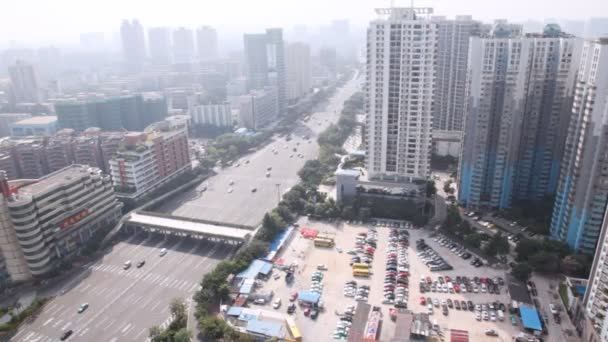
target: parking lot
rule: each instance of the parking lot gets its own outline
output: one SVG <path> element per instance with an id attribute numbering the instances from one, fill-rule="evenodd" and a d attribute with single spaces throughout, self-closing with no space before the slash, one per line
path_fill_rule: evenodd
<path id="1" fill-rule="evenodd" d="M 366 303 L 375 306 L 380 306 L 383 316 L 379 340 L 388 341 L 393 337 L 395 326 L 389 313 L 399 295 L 396 293 L 392 304 L 387 301 L 386 281 L 395 282 L 398 278 L 389 277 L 387 258 L 391 228 L 385 227 L 377 227 L 377 241 L 370 269 L 372 273 L 370 278 L 353 277 L 353 270 L 350 265 L 353 255 L 347 253 L 355 247 L 357 239 L 365 233 L 369 234 L 369 225 L 312 221 L 302 218 L 299 223 L 301 227 L 311 228 L 328 235 L 335 234 L 336 245 L 332 248 L 315 247 L 312 241 L 297 234 L 281 255 L 286 265 L 297 264 L 295 280 L 287 285 L 282 275 L 279 279 L 270 278 L 263 286 L 263 291 L 274 291 L 275 298 L 281 298 L 284 303 L 289 303 L 289 298 L 293 293 L 311 289 L 313 273 L 318 272 L 317 266 L 321 264 L 327 266 L 327 271 L 323 271 L 321 300 L 325 309 L 315 321 L 304 315 L 302 308 L 298 308 L 295 313 L 296 322 L 303 333 L 304 341 L 331 341 L 339 320 L 346 307 L 357 304 L 355 297 L 346 297 L 345 284 L 350 281 L 356 281 L 357 289 L 370 287 Z M 428 312 L 428 304 L 421 304 L 420 298 L 424 296 L 438 301 L 439 306 L 433 306 L 433 313 L 430 317 L 432 323 L 436 323 L 444 336 L 449 336 L 449 329 L 468 330 L 471 341 L 484 341 L 488 339 L 485 333 L 486 329 L 494 330 L 499 336 L 494 339 L 507 341 L 520 331 L 520 319 L 516 317 L 517 326 L 512 325 L 508 311 L 509 296 L 505 286 L 497 286 L 501 294 L 492 293 L 482 291 L 482 282 L 475 284 L 475 277 L 495 279 L 505 276 L 504 271 L 483 266 L 477 267 L 470 265 L 475 256 L 465 260 L 437 242 L 425 230 L 407 229 L 410 247 L 405 249 L 409 266 L 409 285 L 406 292 L 407 308 L 415 312 Z M 420 293 L 419 283 L 422 278 L 430 277 L 432 282 L 438 280 L 440 276 L 447 285 L 446 276 L 456 285 L 456 278 L 465 276 L 469 278 L 472 286 L 471 293 L 441 291 Z M 418 239 L 424 239 L 426 243 L 442 257 L 454 269 L 432 272 L 417 254 L 416 243 Z M 448 307 L 448 299 L 453 302 L 471 301 L 474 306 L 472 310 L 458 310 L 452 305 Z M 493 310 L 489 307 L 489 303 L 505 305 L 504 321 L 500 321 L 497 313 L 498 307 Z M 396 248 L 398 264 L 402 262 L 402 253 Z M 488 313 L 486 321 L 481 313 L 483 304 Z M 446 303 L 447 315 L 442 314 L 442 302 Z M 479 305 L 480 317 L 476 318 L 476 305 Z M 404 269 L 398 266 L 396 274 L 400 275 Z M 286 310 L 288 306 L 284 305 L 277 310 Z M 355 291 L 353 296 L 359 296 L 361 292 Z M 394 243 L 400 240 L 393 238 Z"/>
<path id="2" fill-rule="evenodd" d="M 85 268 L 83 272 L 66 283 L 59 289 L 56 297 L 46 304 L 34 321 L 22 325 L 12 340 L 36 342 L 57 341 L 63 331 L 74 330 L 69 341 L 146 341 L 149 328 L 155 325 L 167 326 L 171 320 L 168 307 L 171 300 L 177 297 L 184 299 L 190 307 L 191 297 L 198 287 L 203 275 L 213 269 L 218 262 L 228 257 L 236 247 L 200 240 L 171 237 L 165 239 L 159 235 L 149 235 L 142 233 L 128 237 L 115 245 L 103 258 Z M 88 303 L 88 308 L 81 313 L 77 311 L 83 303 Z M 124 263 L 129 260 L 133 263 L 131 267 L 124 269 Z M 160 252 L 165 247 L 167 251 L 166 255 L 160 257 Z M 139 261 L 145 261 L 144 265 L 137 267 Z"/>

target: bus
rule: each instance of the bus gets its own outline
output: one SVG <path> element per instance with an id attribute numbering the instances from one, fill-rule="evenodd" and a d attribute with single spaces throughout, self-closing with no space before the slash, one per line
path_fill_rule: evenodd
<path id="1" fill-rule="evenodd" d="M 367 269 L 354 269 L 353 272 L 353 276 L 358 277 L 369 277 L 370 275 L 370 271 Z"/>
<path id="2" fill-rule="evenodd" d="M 369 264 L 365 263 L 353 263 L 352 268 L 355 269 L 361 269 L 368 270 L 369 268 Z"/>
<path id="3" fill-rule="evenodd" d="M 294 341 L 300 342 L 302 341 L 302 337 L 300 332 L 295 322 L 291 317 L 286 317 L 286 321 L 289 331 L 292 336 Z"/>
<path id="4" fill-rule="evenodd" d="M 330 238 L 328 238 L 318 237 L 314 239 L 314 245 L 317 247 L 333 247 L 334 245 L 334 240 Z"/>

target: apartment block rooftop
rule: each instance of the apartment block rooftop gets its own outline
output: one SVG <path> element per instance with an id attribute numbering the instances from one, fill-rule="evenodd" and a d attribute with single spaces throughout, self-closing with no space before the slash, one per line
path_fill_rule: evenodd
<path id="1" fill-rule="evenodd" d="M 19 201 L 19 194 L 35 196 L 40 195 L 60 187 L 84 176 L 91 175 L 102 175 L 101 170 L 85 165 L 74 164 L 44 176 L 40 178 L 33 183 L 20 187 L 17 196 L 12 200 Z"/>

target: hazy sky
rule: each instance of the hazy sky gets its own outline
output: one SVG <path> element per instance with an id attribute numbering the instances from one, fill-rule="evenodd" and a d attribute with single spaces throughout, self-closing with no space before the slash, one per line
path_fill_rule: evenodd
<path id="1" fill-rule="evenodd" d="M 189 26 L 210 25 L 222 30 L 235 32 L 273 26 L 289 28 L 297 24 L 316 26 L 328 23 L 333 19 L 347 18 L 354 24 L 364 24 L 374 17 L 373 7 L 390 7 L 391 1 L 381 0 L 160 0 L 2 0 L 0 6 L 0 46 L 12 41 L 24 44 L 76 43 L 80 32 L 116 32 L 123 18 L 138 18 L 145 27 L 162 25 L 173 26 Z M 476 19 L 489 20 L 496 18 L 505 18 L 516 20 L 555 18 L 585 19 L 591 16 L 608 16 L 608 0 L 415 0 L 415 7 L 434 7 L 436 14 L 451 16 L 458 14 L 472 14 Z M 410 1 L 394 0 L 396 6 L 410 6 Z"/>

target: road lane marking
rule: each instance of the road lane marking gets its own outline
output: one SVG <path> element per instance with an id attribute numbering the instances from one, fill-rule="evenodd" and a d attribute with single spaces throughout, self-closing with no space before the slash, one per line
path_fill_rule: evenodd
<path id="1" fill-rule="evenodd" d="M 64 328 L 60 329 L 65 331 L 72 323 L 71 322 L 67 322 L 63 327 Z"/>
<path id="2" fill-rule="evenodd" d="M 149 310 L 152 311 L 157 308 L 160 304 L 160 302 L 156 302 L 156 304 Z"/>
<path id="3" fill-rule="evenodd" d="M 135 336 L 135 340 L 139 340 L 138 339 L 144 332 L 146 332 L 147 329 L 143 328 L 145 329 L 143 329 Z"/>
<path id="4" fill-rule="evenodd" d="M 103 320 L 99 321 L 96 325 L 95 323 L 95 328 L 99 328 L 99 326 L 101 326 L 104 322 L 108 320 L 108 317 L 104 317 Z"/>
<path id="5" fill-rule="evenodd" d="M 54 320 L 54 317 L 52 317 L 50 318 L 42 324 L 42 326 L 46 326 L 47 325 L 52 321 Z"/>
<path id="6" fill-rule="evenodd" d="M 128 324 L 120 331 L 124 334 L 131 328 L 132 324 L 130 323 Z"/>
<path id="7" fill-rule="evenodd" d="M 116 322 L 115 318 L 114 320 L 113 320 L 107 324 L 104 328 L 104 330 L 106 330 Z"/>
<path id="8" fill-rule="evenodd" d="M 80 336 L 84 336 L 89 330 L 89 328 L 84 329 L 80 334 L 77 335 Z"/>
<path id="9" fill-rule="evenodd" d="M 63 319 L 59 319 L 59 320 L 55 322 L 52 326 L 56 328 L 58 326 L 63 322 Z"/>

